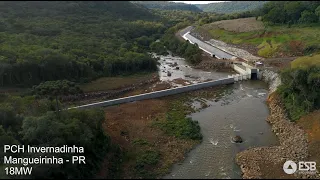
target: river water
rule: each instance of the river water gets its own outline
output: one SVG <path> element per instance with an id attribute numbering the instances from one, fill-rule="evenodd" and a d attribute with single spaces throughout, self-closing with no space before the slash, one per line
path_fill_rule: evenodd
<path id="1" fill-rule="evenodd" d="M 231 73 L 224 72 L 208 71 L 204 71 L 199 69 L 195 69 L 190 66 L 184 59 L 184 58 L 177 57 L 173 57 L 170 52 L 170 55 L 164 56 L 160 56 L 153 54 L 153 56 L 158 57 L 160 58 L 158 67 L 159 69 L 159 77 L 161 81 L 166 81 L 171 83 L 172 85 L 177 86 L 181 86 L 180 84 L 176 84 L 173 82 L 171 82 L 175 79 L 179 79 L 180 78 L 188 81 L 192 83 L 197 83 L 202 82 L 206 80 L 215 80 L 228 77 Z M 167 74 L 168 70 L 171 74 L 171 76 L 168 76 Z M 177 63 L 177 66 L 171 66 L 176 63 Z M 177 70 L 176 67 L 180 67 Z"/>
<path id="2" fill-rule="evenodd" d="M 167 179 L 173 178 L 184 179 L 194 178 L 198 179 L 227 178 L 232 178 L 241 179 L 241 169 L 235 162 L 235 155 L 239 152 L 251 147 L 279 145 L 279 143 L 276 137 L 272 132 L 270 126 L 266 121 L 269 111 L 266 102 L 268 90 L 267 84 L 261 81 L 251 81 L 242 81 L 225 87 L 223 91 L 223 96 L 219 99 L 205 99 L 208 107 L 190 115 L 191 118 L 198 121 L 201 128 L 203 139 L 202 143 L 197 146 L 188 153 L 184 161 L 173 166 L 170 173 L 162 178 Z M 206 71 L 194 69 L 187 65 L 183 58 L 174 57 L 170 56 L 160 56 L 159 74 L 162 81 L 172 81 L 173 79 L 180 78 L 188 80 L 192 82 L 200 82 L 207 79 L 217 79 L 227 77 L 231 73 L 224 72 L 222 73 L 214 71 Z M 243 143 L 232 143 L 231 138 L 236 135 L 242 136 Z M 178 63 L 179 70 L 169 66 L 170 63 Z M 173 74 L 168 78 L 166 71 L 169 69 Z M 193 104 L 195 107 L 200 106 L 200 103 L 195 100 Z"/>

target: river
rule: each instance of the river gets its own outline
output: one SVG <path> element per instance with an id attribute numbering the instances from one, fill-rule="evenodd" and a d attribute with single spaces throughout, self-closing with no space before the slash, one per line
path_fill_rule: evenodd
<path id="1" fill-rule="evenodd" d="M 158 72 L 160 80 L 170 82 L 172 85 L 177 86 L 182 86 L 179 84 L 175 84 L 177 83 L 171 82 L 175 79 L 179 79 L 180 78 L 188 81 L 191 83 L 197 83 L 202 82 L 206 80 L 217 80 L 222 78 L 226 78 L 227 76 L 231 74 L 227 72 L 205 71 L 201 70 L 192 68 L 185 60 L 184 58 L 176 57 L 178 56 L 173 57 L 170 52 L 170 54 L 166 56 L 153 54 L 153 56 L 160 58 L 158 68 L 159 68 L 159 72 Z M 167 73 L 168 71 L 171 72 L 171 76 L 168 76 Z M 177 63 L 177 66 L 171 66 L 176 63 Z M 176 67 L 180 67 L 177 70 Z"/>
<path id="2" fill-rule="evenodd" d="M 208 107 L 190 115 L 192 119 L 198 121 L 201 128 L 203 139 L 202 143 L 197 146 L 188 153 L 184 161 L 173 166 L 170 173 L 163 177 L 165 179 L 175 178 L 182 179 L 199 178 L 203 179 L 222 178 L 232 178 L 241 179 L 241 169 L 235 162 L 235 155 L 239 152 L 251 147 L 279 145 L 276 136 L 272 133 L 270 125 L 266 121 L 269 111 L 266 104 L 266 100 L 268 93 L 268 88 L 267 84 L 261 81 L 251 81 L 242 81 L 225 87 L 222 98 L 218 99 L 205 99 Z M 209 79 L 217 79 L 226 77 L 231 74 L 226 72 L 206 71 L 191 68 L 182 58 L 170 56 L 160 56 L 159 74 L 162 81 L 172 81 L 173 79 L 180 78 L 193 82 L 200 82 Z M 243 143 L 233 143 L 230 138 L 236 135 L 243 137 Z M 175 67 L 169 67 L 173 63 L 177 63 L 180 68 L 176 71 Z M 195 107 L 200 106 L 200 103 L 195 100 L 193 103 Z M 168 69 L 172 74 L 171 76 L 167 76 Z"/>

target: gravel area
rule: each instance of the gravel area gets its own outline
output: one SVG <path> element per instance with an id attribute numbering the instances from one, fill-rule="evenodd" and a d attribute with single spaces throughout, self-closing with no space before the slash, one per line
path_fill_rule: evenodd
<path id="1" fill-rule="evenodd" d="M 247 32 L 261 30 L 264 28 L 263 22 L 262 21 L 258 21 L 254 18 L 256 17 L 251 17 L 247 18 L 242 18 L 230 20 L 224 20 L 215 22 L 209 25 L 214 25 L 222 29 L 224 29 L 228 31 L 239 32 Z"/>
<path id="2" fill-rule="evenodd" d="M 263 58 L 252 55 L 252 54 L 245 50 L 233 47 L 223 42 L 218 40 L 210 39 L 209 41 L 205 41 L 208 43 L 214 46 L 216 46 L 225 51 L 236 56 L 249 61 L 258 61 L 263 59 Z"/>
<path id="3" fill-rule="evenodd" d="M 200 33 L 193 31 L 192 30 L 191 35 L 209 44 L 226 52 L 242 59 L 244 59 L 248 61 L 259 61 L 264 59 L 264 58 L 253 55 L 257 53 L 252 53 L 257 51 L 256 49 L 252 50 L 254 49 L 247 47 L 244 50 L 244 47 L 240 48 L 238 46 L 230 44 L 225 43 L 225 42 L 214 39 L 210 39 L 206 41 L 207 38 L 204 38 Z M 250 52 L 248 52 L 249 50 L 247 49 L 250 49 Z"/>

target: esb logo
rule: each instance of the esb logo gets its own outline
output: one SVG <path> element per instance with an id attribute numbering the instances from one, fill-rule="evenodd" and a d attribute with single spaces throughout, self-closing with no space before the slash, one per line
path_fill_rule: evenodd
<path id="1" fill-rule="evenodd" d="M 288 174 L 292 174 L 296 172 L 298 168 L 299 171 L 316 171 L 316 162 L 307 162 L 301 161 L 298 163 L 298 167 L 296 163 L 290 160 L 284 163 L 283 168 L 284 172 Z"/>

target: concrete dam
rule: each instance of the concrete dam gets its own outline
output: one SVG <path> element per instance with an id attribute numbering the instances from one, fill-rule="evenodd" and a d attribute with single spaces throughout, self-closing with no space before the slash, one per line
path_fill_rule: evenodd
<path id="1" fill-rule="evenodd" d="M 251 66 L 246 63 L 242 62 L 232 62 L 231 67 L 240 74 L 230 75 L 227 77 L 216 80 L 198 83 L 181 87 L 174 88 L 158 91 L 147 93 L 121 98 L 110 100 L 104 101 L 68 108 L 68 110 L 78 108 L 82 109 L 86 108 L 112 106 L 118 104 L 126 103 L 143 100 L 162 97 L 177 94 L 186 92 L 200 89 L 214 86 L 230 84 L 234 83 L 238 81 L 253 79 L 254 80 L 258 78 L 259 69 Z M 213 54 L 221 58 L 225 58 L 227 60 L 233 58 L 234 56 L 217 48 L 205 43 L 198 39 L 192 36 L 188 30 L 182 37 L 186 39 L 192 44 L 197 43 L 200 49 L 201 49 L 208 53 Z"/>

